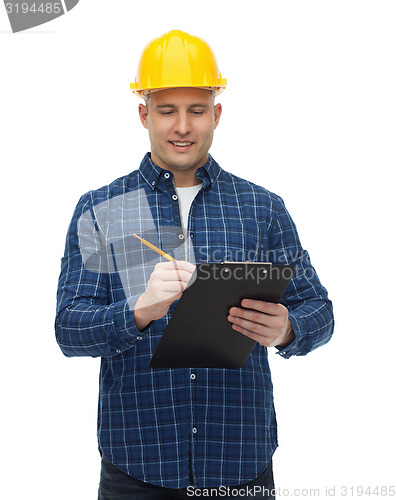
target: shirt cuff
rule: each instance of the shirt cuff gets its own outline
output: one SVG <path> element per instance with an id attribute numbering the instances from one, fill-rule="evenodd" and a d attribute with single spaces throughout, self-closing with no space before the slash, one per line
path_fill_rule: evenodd
<path id="1" fill-rule="evenodd" d="M 133 296 L 126 300 L 120 302 L 115 305 L 113 320 L 114 318 L 114 326 L 116 335 L 116 339 L 112 346 L 115 350 L 115 354 L 119 354 L 124 351 L 134 346 L 136 342 L 142 340 L 149 330 L 148 326 L 141 332 L 136 326 L 134 319 L 134 307 L 139 295 Z"/>
<path id="2" fill-rule="evenodd" d="M 288 359 L 295 354 L 297 356 L 307 354 L 302 351 L 301 347 L 303 337 L 306 330 L 305 326 L 305 322 L 303 318 L 298 318 L 294 316 L 293 312 L 289 312 L 288 318 L 290 321 L 295 335 L 295 339 L 287 346 L 283 348 L 276 347 L 278 350 L 277 354 L 286 359 Z"/>

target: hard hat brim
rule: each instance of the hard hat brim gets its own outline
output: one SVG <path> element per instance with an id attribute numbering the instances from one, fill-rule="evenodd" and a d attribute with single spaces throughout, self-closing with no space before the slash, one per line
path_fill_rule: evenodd
<path id="1" fill-rule="evenodd" d="M 143 99 L 145 95 L 149 95 L 152 93 L 173 88 L 197 88 L 207 90 L 211 90 L 214 92 L 214 96 L 218 96 L 220 94 L 226 89 L 227 83 L 227 79 L 222 79 L 222 86 L 200 86 L 190 85 L 166 86 L 159 88 L 148 88 L 144 89 L 139 87 L 139 85 L 135 82 L 130 84 L 131 91 L 139 97 Z"/>

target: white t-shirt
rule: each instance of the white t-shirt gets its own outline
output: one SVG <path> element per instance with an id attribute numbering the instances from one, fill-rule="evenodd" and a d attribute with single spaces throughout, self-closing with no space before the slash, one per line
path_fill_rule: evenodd
<path id="1" fill-rule="evenodd" d="M 188 217 L 190 209 L 191 204 L 193 200 L 202 187 L 202 183 L 197 185 L 186 187 L 175 187 L 178 196 L 181 218 L 182 227 L 186 237 L 186 234 L 188 221 Z"/>

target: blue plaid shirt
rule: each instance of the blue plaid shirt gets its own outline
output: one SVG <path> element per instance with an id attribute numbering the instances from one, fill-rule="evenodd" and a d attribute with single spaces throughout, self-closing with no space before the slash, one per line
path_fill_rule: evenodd
<path id="1" fill-rule="evenodd" d="M 150 323 L 141 333 L 134 324 L 134 303 L 143 291 L 154 267 L 161 257 L 132 237 L 134 231 L 180 259 L 192 262 L 261 261 L 297 265 L 297 270 L 281 301 L 287 307 L 296 338 L 289 346 L 276 352 L 285 358 L 295 355 L 304 355 L 327 342 L 333 333 L 332 305 L 311 264 L 307 252 L 302 249 L 295 226 L 281 198 L 265 189 L 225 171 L 209 155 L 209 161 L 197 170 L 196 175 L 203 185 L 191 205 L 186 234 L 182 231 L 178 199 L 174 187 L 172 173 L 154 165 L 148 153 L 141 163 L 140 168 L 106 186 L 83 195 L 77 205 L 68 231 L 64 256 L 62 260 L 57 297 L 56 339 L 64 355 L 101 357 L 98 420 L 98 443 L 103 454 L 121 470 L 139 480 L 170 488 L 232 486 L 250 481 L 264 471 L 277 446 L 277 430 L 267 349 L 257 344 L 241 369 L 149 369 L 148 363 L 176 305 L 175 301 L 165 317 Z"/>

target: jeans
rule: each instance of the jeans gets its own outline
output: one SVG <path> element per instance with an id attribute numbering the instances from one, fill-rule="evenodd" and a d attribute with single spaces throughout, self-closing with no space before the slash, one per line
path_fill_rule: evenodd
<path id="1" fill-rule="evenodd" d="M 174 489 L 162 487 L 140 481 L 126 474 L 113 465 L 106 457 L 102 456 L 100 483 L 99 487 L 98 500 L 145 500 L 196 499 L 202 497 L 245 499 L 252 497 L 268 500 L 275 500 L 273 479 L 272 460 L 264 471 L 257 478 L 247 483 L 229 487 L 223 486 L 219 488 L 212 487 L 204 488 L 196 488 L 196 494 L 193 487 Z"/>

